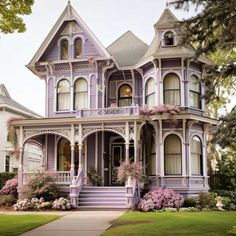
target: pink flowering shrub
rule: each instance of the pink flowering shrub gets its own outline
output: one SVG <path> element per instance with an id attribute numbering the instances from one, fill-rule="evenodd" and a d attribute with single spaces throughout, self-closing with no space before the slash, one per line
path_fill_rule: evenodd
<path id="1" fill-rule="evenodd" d="M 72 205 L 70 201 L 67 199 L 62 197 L 60 198 L 55 200 L 52 204 L 52 209 L 59 210 L 68 210 L 72 209 Z"/>
<path id="2" fill-rule="evenodd" d="M 181 206 L 183 202 L 183 196 L 175 192 L 174 190 L 165 188 L 155 188 L 144 195 L 143 200 L 142 198 L 138 206 L 138 207 L 140 210 L 145 212 L 155 210 L 159 210 L 163 208 L 175 208 L 179 209 Z"/>
<path id="3" fill-rule="evenodd" d="M 0 194 L 6 194 L 17 195 L 17 193 L 18 179 L 16 178 L 12 178 L 14 179 L 7 180 L 5 184 L 1 190 L 0 189 Z"/>
<path id="4" fill-rule="evenodd" d="M 123 183 L 126 181 L 127 181 L 128 177 L 130 176 L 134 178 L 139 182 L 141 182 L 143 177 L 142 171 L 143 171 L 142 163 L 141 162 L 133 163 L 128 162 L 124 161 L 125 162 L 122 162 L 118 169 L 118 174 L 117 176 L 119 181 Z"/>
<path id="5" fill-rule="evenodd" d="M 149 108 L 149 107 L 145 105 L 142 109 L 141 107 L 140 113 L 144 115 L 150 116 L 151 115 L 163 115 L 161 114 L 175 115 L 180 113 L 180 109 L 177 106 L 173 105 L 166 104 L 162 104 L 162 105 L 151 107 L 153 108 Z"/>

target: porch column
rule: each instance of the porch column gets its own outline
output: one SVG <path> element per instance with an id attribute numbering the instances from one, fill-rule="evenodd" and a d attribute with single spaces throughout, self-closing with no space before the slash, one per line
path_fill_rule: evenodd
<path id="1" fill-rule="evenodd" d="M 138 159 L 138 145 L 137 130 L 137 123 L 135 120 L 134 125 L 134 163 L 136 163 Z"/>
<path id="2" fill-rule="evenodd" d="M 128 162 L 129 162 L 129 143 L 125 143 L 125 161 Z"/>
<path id="3" fill-rule="evenodd" d="M 82 169 L 83 165 L 82 167 L 82 150 L 83 144 L 78 144 L 79 152 L 79 169 Z"/>
<path id="4" fill-rule="evenodd" d="M 70 178 L 71 182 L 74 177 L 74 175 L 75 171 L 74 173 L 75 168 L 74 163 L 74 144 L 71 144 L 71 163 L 70 174 Z"/>
<path id="5" fill-rule="evenodd" d="M 20 149 L 19 147 L 19 160 L 18 177 L 18 195 L 20 199 L 24 196 L 22 196 L 23 178 L 23 151 L 24 147 L 23 142 L 23 128 L 21 125 L 20 129 L 19 142 Z"/>

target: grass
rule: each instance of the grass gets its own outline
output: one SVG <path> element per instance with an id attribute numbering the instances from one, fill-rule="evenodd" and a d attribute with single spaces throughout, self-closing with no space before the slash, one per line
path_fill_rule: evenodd
<path id="1" fill-rule="evenodd" d="M 19 235 L 22 233 L 35 228 L 42 225 L 57 219 L 61 216 L 51 215 L 0 215 L 0 235 L 3 236 L 14 236 Z"/>
<path id="2" fill-rule="evenodd" d="M 132 236 L 130 235 L 141 236 L 186 236 L 184 235 L 191 236 L 197 235 L 206 236 L 225 236 L 234 235 L 229 233 L 233 228 L 233 226 L 236 226 L 236 212 L 178 212 L 174 213 L 162 212 L 152 212 L 148 213 L 136 212 L 127 212 L 112 223 L 112 227 L 103 233 L 102 236 Z"/>

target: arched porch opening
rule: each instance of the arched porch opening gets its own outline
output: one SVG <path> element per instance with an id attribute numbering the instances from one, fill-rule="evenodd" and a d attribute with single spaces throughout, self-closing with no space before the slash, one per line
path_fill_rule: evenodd
<path id="1" fill-rule="evenodd" d="M 147 123 L 142 126 L 141 131 L 140 139 L 141 143 L 141 155 L 140 157 L 143 165 L 144 173 L 145 175 L 150 176 L 155 176 L 156 174 L 156 143 L 155 136 L 156 132 L 152 124 L 148 123 Z"/>

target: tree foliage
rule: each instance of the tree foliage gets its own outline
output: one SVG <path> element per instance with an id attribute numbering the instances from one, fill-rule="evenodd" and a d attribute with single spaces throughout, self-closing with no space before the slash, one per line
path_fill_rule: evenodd
<path id="1" fill-rule="evenodd" d="M 201 55 L 210 57 L 213 62 L 212 65 L 207 66 L 203 78 L 207 87 L 206 96 L 206 101 L 210 104 L 209 109 L 209 113 L 214 113 L 214 116 L 217 117 L 219 108 L 220 108 L 229 102 L 229 97 L 234 93 L 236 85 L 236 4 L 236 0 L 171 0 L 169 5 L 173 5 L 175 8 L 180 9 L 188 10 L 194 6 L 197 10 L 196 15 L 186 20 L 179 22 L 182 29 L 181 44 L 193 44 L 196 50 L 196 58 Z M 213 141 L 221 145 L 223 148 L 228 147 L 233 147 L 236 142 L 236 107 L 231 112 L 221 119 L 221 123 L 217 128 Z"/>
<path id="2" fill-rule="evenodd" d="M 169 3 L 178 9 L 183 9 L 188 11 L 191 7 L 195 7 L 201 10 L 195 16 L 180 22 L 182 28 L 181 43 L 186 44 L 190 43 L 194 45 L 196 50 L 196 58 L 200 55 L 206 55 L 213 59 L 214 64 L 207 67 L 204 75 L 204 79 L 208 88 L 206 96 L 208 102 L 214 100 L 219 101 L 222 97 L 221 91 L 219 91 L 219 87 L 223 87 L 227 90 L 232 88 L 236 74 L 236 53 L 235 49 L 236 45 L 236 0 L 230 0 L 226 1 L 224 0 L 173 0 Z M 224 89 L 223 94 L 226 93 Z"/>
<path id="3" fill-rule="evenodd" d="M 18 32 L 18 33 L 26 31 L 26 27 L 22 17 L 23 15 L 27 15 L 31 14 L 32 10 L 32 5 L 34 4 L 34 0 L 19 0 L 21 1 L 15 0 L 0 0 L 0 32 L 5 33 L 9 33 Z"/>

